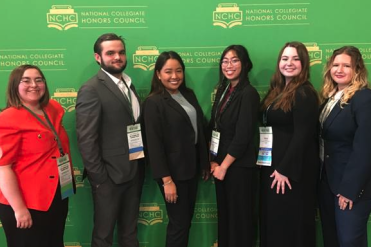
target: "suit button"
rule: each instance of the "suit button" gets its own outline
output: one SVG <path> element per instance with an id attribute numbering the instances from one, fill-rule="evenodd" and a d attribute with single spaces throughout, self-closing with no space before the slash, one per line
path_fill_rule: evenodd
<path id="1" fill-rule="evenodd" d="M 326 158 L 329 158 L 331 156 L 327 155 L 326 154 Z"/>

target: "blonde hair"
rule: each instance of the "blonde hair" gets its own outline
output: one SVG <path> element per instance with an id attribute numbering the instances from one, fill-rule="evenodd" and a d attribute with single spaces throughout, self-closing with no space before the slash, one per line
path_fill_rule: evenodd
<path id="1" fill-rule="evenodd" d="M 334 51 L 325 68 L 324 77 L 324 83 L 322 87 L 321 94 L 321 100 L 322 102 L 331 97 L 336 93 L 337 89 L 337 84 L 331 76 L 331 70 L 336 56 L 343 54 L 345 54 L 351 57 L 351 67 L 353 71 L 352 79 L 349 84 L 344 90 L 343 95 L 340 100 L 341 107 L 347 104 L 347 103 L 353 96 L 357 91 L 363 88 L 369 88 L 367 77 L 367 70 L 366 68 L 360 52 L 357 47 L 351 46 L 344 46 Z"/>

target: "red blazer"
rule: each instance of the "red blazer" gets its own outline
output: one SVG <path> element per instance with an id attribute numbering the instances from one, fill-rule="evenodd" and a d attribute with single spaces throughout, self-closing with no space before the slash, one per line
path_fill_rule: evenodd
<path id="1" fill-rule="evenodd" d="M 20 189 L 27 208 L 43 211 L 47 211 L 51 204 L 57 189 L 59 181 L 58 169 L 56 159 L 60 154 L 57 142 L 52 131 L 41 123 L 24 108 L 19 109 L 12 107 L 0 112 L 0 152 L 0 166 L 11 164 L 14 171 L 17 177 Z M 50 100 L 48 105 L 44 109 L 57 132 L 61 140 L 64 152 L 70 154 L 68 136 L 62 124 L 62 120 L 64 113 L 63 108 L 55 100 Z M 9 205 L 9 203 L 0 190 L 0 203 Z M 42 115 L 39 117 L 47 123 Z"/>

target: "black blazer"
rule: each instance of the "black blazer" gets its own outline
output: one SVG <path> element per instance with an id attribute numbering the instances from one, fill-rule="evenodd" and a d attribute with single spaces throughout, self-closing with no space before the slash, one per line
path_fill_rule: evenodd
<path id="1" fill-rule="evenodd" d="M 336 104 L 323 124 L 323 127 L 321 135 L 324 140 L 324 164 L 329 184 L 331 189 L 334 194 L 340 194 L 354 201 L 361 199 L 371 199 L 371 89 L 364 89 L 356 92 L 349 102 L 341 108 L 340 103 Z"/>
<path id="2" fill-rule="evenodd" d="M 97 75 L 88 80 L 80 89 L 78 93 L 76 107 L 76 129 L 78 141 L 78 145 L 89 180 L 93 184 L 101 184 L 109 177 L 117 184 L 131 180 L 137 172 L 137 161 L 129 161 L 128 143 L 127 134 L 127 126 L 133 124 L 131 113 L 130 105 L 118 87 L 106 73 L 99 69 Z M 139 96 L 134 92 L 136 91 L 132 83 L 131 87 L 139 101 Z"/>
<path id="3" fill-rule="evenodd" d="M 175 180 L 187 180 L 195 177 L 199 169 L 208 169 L 209 165 L 207 157 L 207 146 L 203 126 L 203 114 L 200 106 L 193 92 L 184 88 L 181 92 L 185 99 L 197 110 L 197 125 L 198 135 L 197 146 L 195 143 L 195 133 L 189 117 L 185 111 L 171 96 L 167 91 L 161 94 L 151 96 L 146 99 L 143 105 L 143 115 L 147 153 L 146 157 L 152 169 L 153 177 L 160 180 L 163 177 L 170 176 Z"/>
<path id="4" fill-rule="evenodd" d="M 217 119 L 217 129 L 220 133 L 220 138 L 218 151 L 218 155 L 211 159 L 220 165 L 227 154 L 229 154 L 237 159 L 232 164 L 232 166 L 247 167 L 256 167 L 256 149 L 254 143 L 254 136 L 257 131 L 257 122 L 259 107 L 260 97 L 255 88 L 249 84 L 242 89 L 243 90 L 236 91 L 232 99 L 221 114 Z M 209 126 L 210 131 L 214 128 L 215 118 L 215 114 L 212 113 Z M 220 102 L 214 102 L 214 104 L 218 104 Z"/>

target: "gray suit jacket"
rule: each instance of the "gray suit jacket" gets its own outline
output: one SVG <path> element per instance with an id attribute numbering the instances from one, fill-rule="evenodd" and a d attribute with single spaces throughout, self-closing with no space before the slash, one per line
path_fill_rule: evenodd
<path id="1" fill-rule="evenodd" d="M 80 89 L 78 93 L 76 107 L 76 128 L 78 141 L 78 145 L 89 180 L 94 186 L 102 183 L 109 177 L 114 183 L 118 184 L 126 182 L 132 179 L 136 173 L 138 168 L 138 161 L 129 161 L 129 151 L 127 133 L 127 126 L 133 124 L 130 105 L 118 87 L 106 73 L 100 70 L 97 75 L 88 80 Z M 139 101 L 139 97 L 136 93 L 133 84 L 131 87 Z"/>

